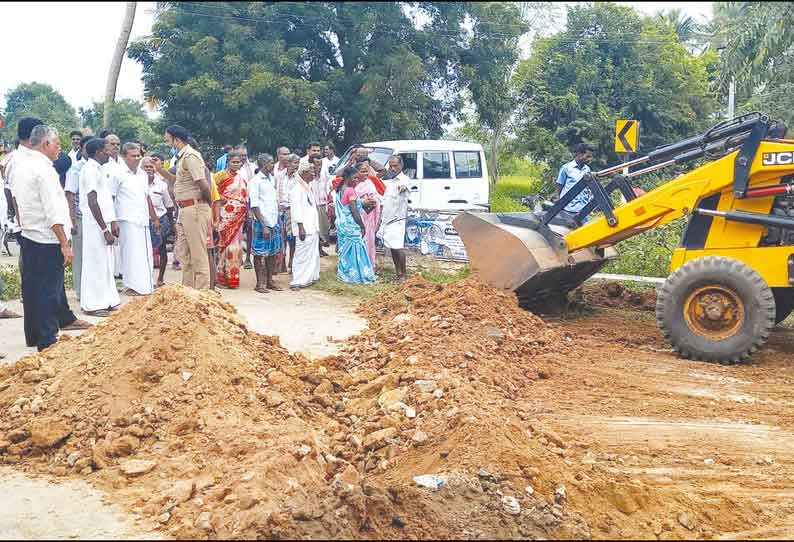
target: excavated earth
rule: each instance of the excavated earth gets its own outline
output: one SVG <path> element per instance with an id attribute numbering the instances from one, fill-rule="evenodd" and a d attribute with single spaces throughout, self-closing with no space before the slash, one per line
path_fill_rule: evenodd
<path id="1" fill-rule="evenodd" d="M 750 364 L 729 367 L 684 361 L 673 356 L 642 303 L 602 303 L 622 296 L 583 295 L 594 307 L 587 316 L 543 320 L 518 308 L 515 298 L 481 285 L 473 279 L 443 287 L 414 278 L 403 287 L 361 306 L 370 328 L 345 342 L 339 355 L 313 361 L 283 349 L 277 340 L 247 331 L 233 308 L 216 295 L 170 286 L 132 302 L 97 328 L 0 369 L 0 462 L 24 471 L 87 480 L 133 513 L 160 523 L 163 535 L 184 538 L 715 538 L 791 538 L 794 534 L 794 458 L 794 403 L 789 398 L 794 375 L 794 333 L 782 327 Z"/>

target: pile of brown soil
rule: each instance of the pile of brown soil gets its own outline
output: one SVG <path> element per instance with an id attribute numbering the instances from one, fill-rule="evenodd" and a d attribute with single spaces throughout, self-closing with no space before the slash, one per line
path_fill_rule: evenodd
<path id="1" fill-rule="evenodd" d="M 587 305 L 599 307 L 622 308 L 630 308 L 654 312 L 656 304 L 656 291 L 652 289 L 642 292 L 635 292 L 628 289 L 620 282 L 610 281 L 598 281 L 584 284 L 575 291 L 574 295 Z"/>
<path id="2" fill-rule="evenodd" d="M 564 482 L 574 475 L 564 473 L 568 444 L 533 421 L 532 381 L 553 377 L 552 357 L 567 355 L 569 339 L 518 307 L 515 299 L 471 280 L 445 287 L 414 279 L 401 289 L 363 307 L 371 328 L 345 345 L 342 354 L 314 362 L 283 350 L 276 339 L 248 332 L 232 308 L 215 295 L 172 285 L 128 304 L 117 315 L 78 338 L 64 339 L 44 353 L 30 356 L 0 370 L 0 462 L 62 476 L 83 476 L 144 517 L 158 521 L 169 534 L 180 537 L 351 537 L 355 538 L 588 536 L 588 525 L 567 507 Z M 435 475 L 428 489 L 422 475 Z"/>

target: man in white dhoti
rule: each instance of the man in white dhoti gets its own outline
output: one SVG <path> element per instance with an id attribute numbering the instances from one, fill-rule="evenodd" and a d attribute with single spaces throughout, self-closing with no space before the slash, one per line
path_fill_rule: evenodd
<path id="1" fill-rule="evenodd" d="M 107 162 L 102 167 L 111 179 L 117 174 L 119 174 L 124 165 L 120 157 L 120 151 L 121 143 L 119 137 L 114 134 L 107 134 L 104 138 L 107 145 L 108 157 Z M 121 253 L 118 238 L 112 248 L 114 260 L 114 277 L 121 277 L 121 270 L 122 266 Z"/>
<path id="2" fill-rule="evenodd" d="M 121 153 L 123 165 L 119 167 L 110 184 L 115 203 L 115 212 L 120 231 L 119 242 L 121 257 L 121 271 L 125 295 L 136 296 L 151 294 L 154 290 L 153 263 L 153 254 L 149 227 L 150 219 L 154 224 L 155 230 L 159 231 L 160 227 L 159 218 L 154 211 L 149 195 L 148 176 L 139 166 L 142 157 L 140 145 L 128 142 L 123 145 Z"/>
<path id="3" fill-rule="evenodd" d="M 108 158 L 105 141 L 96 137 L 86 144 L 87 161 L 81 170 L 79 187 L 81 211 L 83 215 L 83 264 L 81 284 L 81 308 L 85 314 L 101 317 L 106 317 L 119 306 L 120 300 L 114 277 L 114 265 L 112 247 L 118 236 L 119 230 L 110 188 L 110 177 L 102 167 Z"/>
<path id="4" fill-rule="evenodd" d="M 390 250 L 399 282 L 405 281 L 407 277 L 407 268 L 404 246 L 408 208 L 409 187 L 410 179 L 402 172 L 403 166 L 402 158 L 398 155 L 393 157 L 389 161 L 389 170 L 382 180 L 386 186 L 382 208 L 381 225 L 377 235 L 382 239 L 385 247 Z"/>
<path id="5" fill-rule="evenodd" d="M 306 287 L 318 281 L 320 276 L 319 227 L 315 197 L 310 185 L 314 179 L 314 166 L 310 163 L 299 165 L 296 181 L 290 191 L 290 204 L 293 234 L 296 238 L 295 253 L 292 265 L 293 279 L 290 284 L 292 289 L 298 289 Z"/>

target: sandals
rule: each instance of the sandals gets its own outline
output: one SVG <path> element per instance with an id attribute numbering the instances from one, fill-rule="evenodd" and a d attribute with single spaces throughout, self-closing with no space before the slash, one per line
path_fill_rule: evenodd
<path id="1" fill-rule="evenodd" d="M 254 288 L 254 292 L 255 291 L 262 294 L 266 294 L 270 293 L 268 289 L 260 287 L 261 288 Z"/>
<path id="2" fill-rule="evenodd" d="M 105 309 L 101 309 L 101 310 L 85 312 L 85 314 L 91 316 L 95 317 L 106 318 L 112 316 L 112 312 L 109 310 Z"/>
<path id="3" fill-rule="evenodd" d="M 70 324 L 60 329 L 67 331 L 71 331 L 86 330 L 94 326 L 90 323 L 83 320 L 78 319 Z"/>
<path id="4" fill-rule="evenodd" d="M 22 318 L 23 316 L 15 312 L 8 309 L 4 309 L 4 310 L 0 312 L 0 319 L 15 319 Z"/>

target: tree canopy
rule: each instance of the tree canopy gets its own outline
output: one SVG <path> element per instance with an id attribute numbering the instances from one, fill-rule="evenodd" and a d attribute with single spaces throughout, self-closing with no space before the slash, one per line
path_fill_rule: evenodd
<path id="1" fill-rule="evenodd" d="M 676 28 L 657 18 L 643 18 L 630 7 L 609 3 L 597 3 L 593 5 L 576 5 L 568 9 L 566 29 L 548 38 L 535 41 L 530 59 L 521 63 L 516 76 L 522 106 L 518 114 L 517 133 L 524 150 L 536 160 L 558 165 L 570 159 L 570 150 L 577 143 L 584 142 L 595 146 L 595 165 L 600 166 L 618 161 L 614 148 L 614 128 L 616 119 L 638 119 L 641 124 L 641 149 L 647 149 L 691 135 L 713 120 L 716 100 L 709 86 L 709 64 L 716 62 L 715 53 L 693 56 L 680 40 Z"/>
<path id="2" fill-rule="evenodd" d="M 20 119 L 26 117 L 35 117 L 57 129 L 64 145 L 69 142 L 69 132 L 79 128 L 79 123 L 74 109 L 59 92 L 47 84 L 33 82 L 20 84 L 6 94 L 6 105 L 4 113 L 4 127 L 1 132 L 4 139 L 11 141 L 15 139 L 17 134 L 17 124 Z"/>
<path id="3" fill-rule="evenodd" d="M 154 130 L 153 122 L 149 120 L 144 111 L 141 103 L 131 99 L 115 100 L 108 127 L 123 141 L 139 140 L 149 145 L 153 145 L 161 141 L 162 135 Z M 105 127 L 103 122 L 104 114 L 104 104 L 96 101 L 90 109 L 80 108 L 79 112 L 83 126 L 90 128 L 97 134 Z"/>

